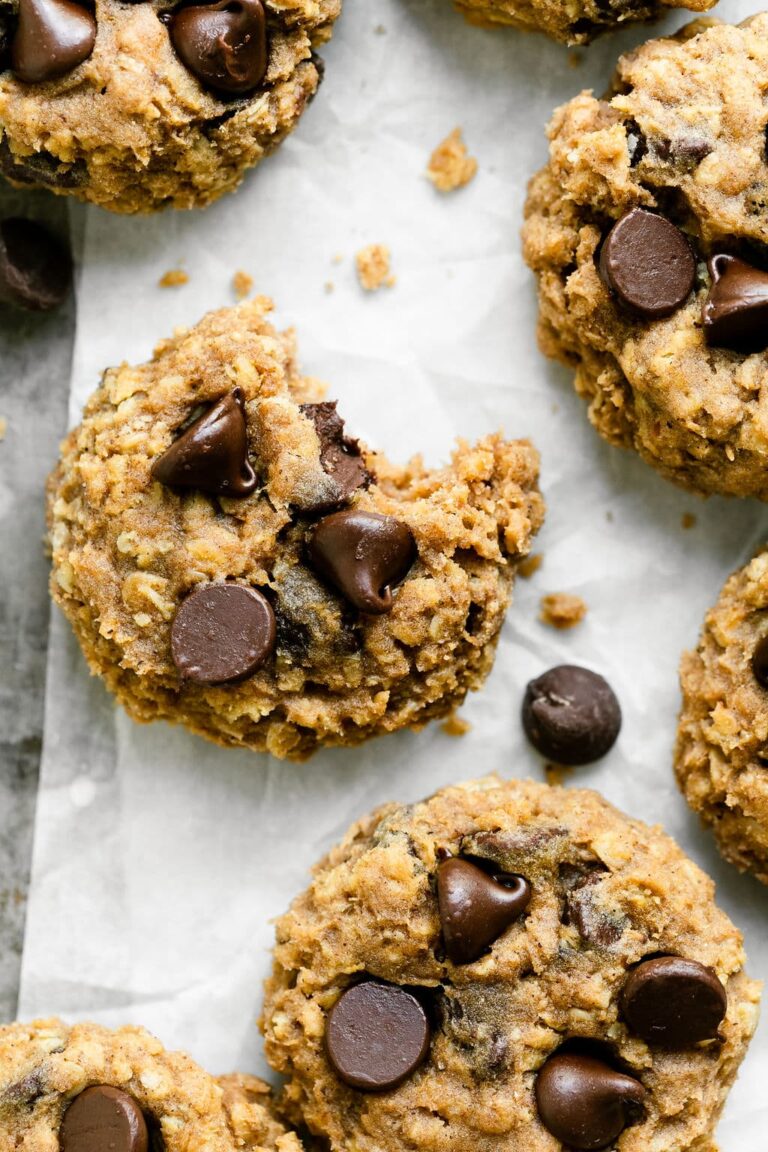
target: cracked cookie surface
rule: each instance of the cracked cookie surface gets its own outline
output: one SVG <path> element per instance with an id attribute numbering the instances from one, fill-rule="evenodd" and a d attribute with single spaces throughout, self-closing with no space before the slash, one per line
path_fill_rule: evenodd
<path id="1" fill-rule="evenodd" d="M 657 0 L 558 0 L 455 0 L 455 7 L 472 23 L 488 26 L 511 26 L 530 31 L 544 32 L 552 38 L 570 45 L 586 44 L 602 33 L 630 22 L 659 19 L 669 8 L 683 7 L 696 11 L 704 11 L 713 6 L 714 0 L 669 0 L 665 3 Z"/>

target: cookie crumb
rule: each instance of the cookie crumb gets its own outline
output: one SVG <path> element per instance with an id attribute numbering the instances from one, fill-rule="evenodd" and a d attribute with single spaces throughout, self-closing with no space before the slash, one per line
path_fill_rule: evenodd
<path id="1" fill-rule="evenodd" d="M 0 416 L 0 442 L 4 440 L 7 432 L 8 423 L 6 418 Z"/>
<path id="2" fill-rule="evenodd" d="M 681 518 L 681 525 L 684 530 L 692 529 L 697 524 L 697 518 L 695 514 L 686 511 Z"/>
<path id="3" fill-rule="evenodd" d="M 331 263 L 335 265 L 340 265 L 343 261 L 344 258 L 342 253 L 335 253 L 331 259 Z"/>
<path id="4" fill-rule="evenodd" d="M 329 280 L 324 283 L 324 290 L 326 294 L 331 294 L 335 289 L 335 285 L 333 281 Z"/>
<path id="5" fill-rule="evenodd" d="M 566 781 L 573 772 L 573 768 L 569 766 L 552 763 L 547 763 L 544 767 L 544 771 L 546 780 L 549 785 L 555 787 L 563 786 Z"/>
<path id="6" fill-rule="evenodd" d="M 450 192 L 468 184 L 476 175 L 478 168 L 478 161 L 468 154 L 466 146 L 463 140 L 461 127 L 456 127 L 432 152 L 427 168 L 427 177 L 440 192 Z"/>
<path id="7" fill-rule="evenodd" d="M 461 737 L 471 730 L 471 724 L 456 713 L 452 713 L 441 725 L 441 730 L 451 737 Z"/>
<path id="8" fill-rule="evenodd" d="M 243 270 L 237 270 L 234 274 L 232 281 L 232 286 L 236 297 L 239 301 L 244 299 L 249 296 L 253 289 L 254 282 L 252 277 Z"/>
<path id="9" fill-rule="evenodd" d="M 166 288 L 183 286 L 189 282 L 189 276 L 183 269 L 171 269 L 164 274 L 160 279 L 158 283 L 159 287 Z"/>
<path id="10" fill-rule="evenodd" d="M 375 291 L 383 287 L 392 287 L 396 281 L 390 270 L 390 249 L 384 244 L 371 244 L 358 251 L 356 255 L 356 261 L 357 273 L 360 284 L 365 291 Z"/>
<path id="11" fill-rule="evenodd" d="M 561 630 L 572 628 L 584 618 L 587 612 L 587 606 L 583 599 L 578 596 L 567 593 L 552 593 L 542 597 L 540 603 L 541 612 L 539 618 L 542 622 Z"/>
<path id="12" fill-rule="evenodd" d="M 374 33 L 377 35 L 385 35 L 387 31 L 386 27 L 382 24 L 378 24 L 374 29 Z"/>
<path id="13" fill-rule="evenodd" d="M 517 566 L 517 573 L 524 579 L 529 579 L 538 571 L 542 564 L 544 558 L 542 553 L 533 553 L 524 558 Z"/>
<path id="14" fill-rule="evenodd" d="M 577 51 L 571 51 L 568 55 L 568 63 L 571 68 L 577 68 L 581 65 L 583 58 L 582 54 Z"/>

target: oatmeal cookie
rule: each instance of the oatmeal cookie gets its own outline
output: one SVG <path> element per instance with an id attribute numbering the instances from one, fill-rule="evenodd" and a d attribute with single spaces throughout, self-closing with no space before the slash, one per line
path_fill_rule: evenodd
<path id="1" fill-rule="evenodd" d="M 42 187 L 124 213 L 204 206 L 238 185 L 247 169 L 276 147 L 292 129 L 322 80 L 322 64 L 315 51 L 329 37 L 341 0 L 216 0 L 209 4 L 171 0 L 0 0 L 0 170 L 14 186 Z"/>
<path id="2" fill-rule="evenodd" d="M 277 923 L 274 970 L 267 986 L 263 1023 L 269 1061 L 287 1078 L 283 1102 L 290 1117 L 302 1120 L 333 1149 L 508 1152 L 611 1148 L 626 1152 L 714 1152 L 713 1129 L 757 1021 L 759 986 L 745 976 L 741 936 L 713 901 L 713 884 L 662 831 L 624 816 L 593 792 L 490 778 L 448 788 L 417 805 L 388 805 L 359 822 L 317 867 L 312 884 Z"/>
<path id="3" fill-rule="evenodd" d="M 347 436 L 334 403 L 322 400 L 321 386 L 297 372 L 291 333 L 277 333 L 267 320 L 270 302 L 260 298 L 209 315 L 196 327 L 160 344 L 151 363 L 109 370 L 86 408 L 82 424 L 69 435 L 50 485 L 49 512 L 53 557 L 52 591 L 74 628 L 93 672 L 101 674 L 133 718 L 175 720 L 220 743 L 301 759 L 323 744 L 355 744 L 369 737 L 449 714 L 489 673 L 517 562 L 525 555 L 544 514 L 537 484 L 538 456 L 529 443 L 488 436 L 473 446 L 460 442 L 448 467 L 428 471 L 418 458 L 399 468 Z"/>
<path id="4" fill-rule="evenodd" d="M 542 351 L 574 367 L 576 389 L 587 401 L 591 421 L 608 442 L 633 448 L 667 478 L 698 492 L 768 498 L 768 438 L 763 391 L 767 381 L 768 236 L 765 87 L 768 64 L 768 14 L 760 15 L 736 27 L 704 20 L 686 27 L 677 37 L 653 40 L 620 59 L 611 91 L 601 100 L 586 91 L 556 111 L 549 128 L 550 160 L 530 184 L 523 237 L 525 258 L 538 277 Z"/>
<path id="5" fill-rule="evenodd" d="M 542 31 L 554 39 L 570 45 L 587 44 L 599 34 L 630 22 L 659 19 L 669 9 L 682 7 L 699 12 L 711 8 L 716 0 L 579 0 L 575 2 L 567 0 L 454 0 L 455 6 L 470 23 L 486 26 L 512 26 L 528 31 Z"/>

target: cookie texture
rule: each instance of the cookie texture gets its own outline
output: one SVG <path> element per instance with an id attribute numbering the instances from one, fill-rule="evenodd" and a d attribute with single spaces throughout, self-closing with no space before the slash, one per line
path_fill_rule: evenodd
<path id="1" fill-rule="evenodd" d="M 628 1112 L 618 1137 L 576 1147 L 614 1147 L 622 1152 L 714 1152 L 713 1129 L 756 1023 L 759 987 L 747 978 L 740 934 L 713 902 L 713 884 L 662 831 L 626 817 L 593 792 L 490 778 L 445 789 L 420 804 L 386 806 L 359 822 L 317 867 L 312 884 L 277 923 L 273 974 L 268 982 L 263 1021 L 269 1061 L 287 1078 L 283 1101 L 292 1119 L 300 1117 L 335 1150 L 428 1149 L 433 1152 L 473 1148 L 555 1152 L 564 1145 L 541 1120 L 540 1106 L 551 1125 L 559 1105 L 539 1073 L 553 1055 L 589 1073 L 591 1059 L 644 1103 Z M 394 1090 L 381 1093 L 353 1089 L 340 1075 L 338 1020 L 329 1039 L 328 1027 L 349 988 L 392 987 L 422 1003 L 432 1034 L 427 1055 Z M 660 955 L 682 957 L 707 970 L 705 997 L 718 988 L 726 1012 L 713 1038 L 672 1049 L 646 1042 L 625 1020 L 622 998 L 643 960 Z M 503 875 L 515 908 L 473 960 L 464 947 L 499 914 L 499 885 L 484 872 Z M 444 868 L 473 868 L 482 880 L 469 909 L 440 881 Z M 588 1121 L 602 1124 L 607 1111 L 600 1103 Z M 471 906 L 486 903 L 473 925 Z M 662 987 L 662 1015 L 672 999 Z"/>
<path id="2" fill-rule="evenodd" d="M 687 801 L 713 831 L 722 854 L 740 869 L 753 872 L 761 882 L 768 884 L 768 687 L 757 678 L 754 659 L 759 645 L 768 632 L 768 553 L 763 552 L 728 579 L 715 606 L 707 614 L 697 649 L 683 655 L 680 672 L 683 701 L 679 722 L 675 764 L 678 781 Z"/>
<path id="3" fill-rule="evenodd" d="M 471 23 L 486 26 L 511 26 L 528 31 L 540 31 L 559 41 L 572 45 L 586 44 L 603 32 L 628 22 L 658 19 L 671 8 L 683 7 L 700 12 L 713 7 L 713 0 L 685 0 L 684 4 L 676 0 L 661 3 L 656 0 L 556 0 L 455 0 L 455 6 Z"/>
<path id="4" fill-rule="evenodd" d="M 204 206 L 239 184 L 245 172 L 278 145 L 292 129 L 319 86 L 323 68 L 314 51 L 328 39 L 340 8 L 339 0 L 247 0 L 238 0 L 209 18 L 236 22 L 230 34 L 238 42 L 265 30 L 265 60 L 253 65 L 250 78 L 255 84 L 244 91 L 220 91 L 205 73 L 199 28 L 173 36 L 174 20 L 186 5 L 165 0 L 125 3 L 114 0 L 95 0 L 95 41 L 89 56 L 62 75 L 35 82 L 19 78 L 10 49 L 19 37 L 20 7 L 57 3 L 61 0 L 0 0 L 0 100 L 0 171 L 16 186 L 43 187 L 123 213 L 151 212 L 165 207 L 188 208 Z M 176 47 L 200 52 L 202 63 L 183 59 Z M 237 73 L 238 64 L 226 64 Z"/>
<path id="5" fill-rule="evenodd" d="M 447 714 L 487 676 L 516 570 L 543 518 L 543 504 L 537 489 L 538 455 L 529 443 L 488 436 L 473 446 L 460 441 L 447 468 L 428 470 L 418 459 L 398 468 L 346 436 L 332 402 L 323 402 L 321 385 L 297 372 L 291 333 L 279 333 L 268 323 L 269 302 L 262 298 L 208 315 L 198 326 L 161 344 L 150 364 L 109 370 L 85 410 L 83 421 L 65 441 L 59 466 L 50 480 L 49 511 L 53 562 L 51 591 L 74 627 L 86 657 L 134 718 L 175 720 L 220 743 L 269 751 L 279 757 L 304 758 L 322 744 L 348 744 Z M 195 632 L 197 603 L 226 624 L 228 611 L 247 621 L 227 642 L 211 644 L 205 630 Z M 224 664 L 244 680 L 204 683 L 199 677 L 226 678 Z M 200 489 L 228 483 L 230 496 Z M 202 412 L 208 431 L 187 427 Z"/>
<path id="6" fill-rule="evenodd" d="M 586 91 L 556 111 L 549 127 L 550 161 L 530 182 L 523 236 L 525 258 L 538 277 L 540 313 L 539 334 L 542 351 L 574 368 L 576 389 L 587 403 L 591 421 L 602 436 L 613 444 L 633 448 L 668 479 L 697 491 L 768 499 L 768 438 L 762 396 L 766 373 L 765 339 L 752 351 L 723 346 L 715 329 L 705 330 L 702 309 L 713 297 L 716 275 L 707 262 L 731 253 L 757 267 L 763 265 L 768 231 L 764 78 L 768 61 L 768 15 L 762 14 L 737 27 L 708 21 L 693 22 L 675 38 L 652 40 L 620 59 L 610 92 L 601 100 Z M 607 236 L 615 224 L 637 208 L 662 216 L 681 233 L 694 257 L 692 290 L 666 314 L 655 319 L 628 305 L 615 290 L 617 259 L 601 262 Z M 661 240 L 649 257 L 645 288 L 653 283 L 653 260 L 663 261 L 668 245 Z M 624 273 L 631 272 L 639 253 L 626 246 Z M 742 291 L 736 312 L 747 314 L 748 293 Z"/>
<path id="7" fill-rule="evenodd" d="M 89 1087 L 106 1086 L 126 1094 L 142 1113 L 153 1148 L 159 1138 L 166 1152 L 301 1152 L 301 1141 L 281 1120 L 273 1104 L 269 1087 L 255 1077 L 236 1075 L 214 1079 L 184 1054 L 167 1052 L 156 1038 L 138 1026 L 111 1030 L 90 1022 L 69 1026 L 56 1018 L 0 1027 L 0 1152 L 48 1152 L 59 1147 L 59 1135 L 67 1108 Z"/>

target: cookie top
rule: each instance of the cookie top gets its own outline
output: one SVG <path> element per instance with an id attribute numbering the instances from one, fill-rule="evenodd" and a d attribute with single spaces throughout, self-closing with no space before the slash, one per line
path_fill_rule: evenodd
<path id="1" fill-rule="evenodd" d="M 316 868 L 313 882 L 277 924 L 274 970 L 268 985 L 263 1021 L 269 1061 L 286 1078 L 285 1106 L 335 1149 L 521 1149 L 548 1152 L 560 1147 L 614 1147 L 633 1152 L 653 1148 L 710 1149 L 712 1129 L 757 1020 L 758 986 L 745 977 L 741 936 L 713 901 L 713 884 L 663 832 L 626 817 L 593 792 L 489 778 L 445 789 L 421 804 L 385 807 L 359 822 Z"/>
<path id="2" fill-rule="evenodd" d="M 545 33 L 555 39 L 571 45 L 586 44 L 605 31 L 632 21 L 659 19 L 667 9 L 684 6 L 676 0 L 661 3 L 656 0 L 616 0 L 609 4 L 595 0 L 580 0 L 576 3 L 559 0 L 455 0 L 455 5 L 471 23 L 483 26 L 512 26 Z M 713 0 L 686 0 L 684 7 L 696 11 L 704 11 L 713 6 Z"/>
<path id="3" fill-rule="evenodd" d="M 551 159 L 530 185 L 524 232 L 525 257 L 539 277 L 540 335 L 543 350 L 575 367 L 577 390 L 588 399 L 590 420 L 609 441 L 634 448 L 668 478 L 697 491 L 768 498 L 768 439 L 759 401 L 768 345 L 764 335 L 768 226 L 764 203 L 768 186 L 763 79 L 768 62 L 768 15 L 760 15 L 737 27 L 702 20 L 686 27 L 676 38 L 652 40 L 620 59 L 611 90 L 603 100 L 586 91 L 555 112 L 549 128 Z"/>

